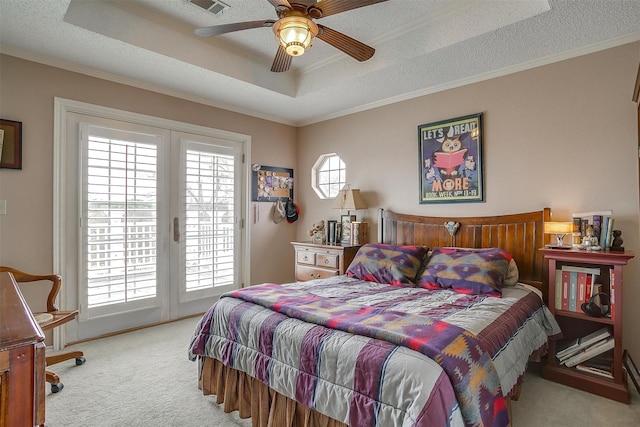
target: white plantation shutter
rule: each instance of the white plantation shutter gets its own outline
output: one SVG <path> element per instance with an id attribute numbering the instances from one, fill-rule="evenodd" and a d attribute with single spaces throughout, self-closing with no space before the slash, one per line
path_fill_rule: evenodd
<path id="1" fill-rule="evenodd" d="M 141 306 L 153 305 L 157 296 L 158 228 L 158 145 L 162 140 L 157 136 L 116 130 L 86 125 L 85 130 L 83 158 L 84 162 L 83 223 L 84 272 L 86 283 L 86 303 L 89 310 L 104 306 L 119 304 Z"/>
<path id="2" fill-rule="evenodd" d="M 237 162 L 239 157 L 233 148 L 198 143 L 190 141 L 183 141 L 184 171 L 184 188 L 182 192 L 183 201 L 184 235 L 182 239 L 182 258 L 185 264 L 184 274 L 185 290 L 187 294 L 196 291 L 209 291 L 224 286 L 233 286 L 237 280 L 236 262 L 237 218 L 238 197 L 236 197 L 238 169 Z M 183 291 L 183 298 L 190 299 Z"/>
<path id="3" fill-rule="evenodd" d="M 66 332 L 72 341 L 186 317 L 206 311 L 222 293 L 241 287 L 249 276 L 248 255 L 249 237 L 244 228 L 244 216 L 248 213 L 250 172 L 244 159 L 250 152 L 250 136 L 73 101 L 56 99 L 59 139 L 54 147 L 54 265 L 63 275 L 65 283 L 61 295 L 61 305 L 80 308 L 79 321 L 68 325 Z"/>

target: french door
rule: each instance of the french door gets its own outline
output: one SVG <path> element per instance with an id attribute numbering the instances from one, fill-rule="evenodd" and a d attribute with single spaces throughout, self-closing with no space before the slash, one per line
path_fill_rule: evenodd
<path id="1" fill-rule="evenodd" d="M 247 247 L 243 224 L 246 193 L 246 169 L 242 160 L 246 146 L 242 141 L 207 135 L 84 114 L 70 113 L 67 118 L 67 164 L 75 164 L 63 173 L 67 206 L 76 205 L 78 216 L 67 215 L 61 220 L 65 233 L 64 276 L 76 283 L 75 293 L 67 283 L 66 303 L 81 308 L 77 330 L 70 329 L 67 341 L 92 337 L 187 316 L 205 311 L 221 293 L 242 286 L 246 273 L 241 262 Z M 74 157 L 71 150 L 75 130 L 76 149 Z"/>

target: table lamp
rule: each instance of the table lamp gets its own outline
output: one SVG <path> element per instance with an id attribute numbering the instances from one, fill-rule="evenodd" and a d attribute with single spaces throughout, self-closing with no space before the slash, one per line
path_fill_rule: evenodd
<path id="1" fill-rule="evenodd" d="M 573 247 L 571 245 L 565 246 L 563 240 L 566 235 L 573 232 L 573 228 L 574 226 L 572 222 L 544 222 L 544 234 L 555 234 L 556 238 L 556 244 L 550 244 L 546 245 L 547 248 L 558 249 L 570 249 Z"/>
<path id="2" fill-rule="evenodd" d="M 367 209 L 367 206 L 362 197 L 359 189 L 351 189 L 349 185 L 347 185 L 341 190 L 340 190 L 334 201 L 333 209 L 347 210 L 347 216 L 342 218 L 341 224 L 342 228 L 341 245 L 349 245 L 351 238 L 350 227 L 352 220 L 355 220 L 355 216 L 352 217 L 348 212 L 351 210 Z"/>

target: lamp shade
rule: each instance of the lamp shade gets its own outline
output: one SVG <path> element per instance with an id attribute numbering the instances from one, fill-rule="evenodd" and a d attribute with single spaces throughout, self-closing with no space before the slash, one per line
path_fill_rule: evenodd
<path id="1" fill-rule="evenodd" d="M 303 16 L 288 16 L 280 19 L 273 26 L 273 31 L 278 41 L 285 50 L 288 55 L 293 56 L 299 56 L 303 54 L 312 46 L 314 39 L 318 33 L 318 27 L 313 21 Z"/>
<path id="2" fill-rule="evenodd" d="M 335 199 L 333 207 L 335 209 L 356 210 L 360 209 L 364 209 L 368 208 L 362 197 L 359 189 L 349 189 L 344 189 L 339 192 Z"/>
<path id="3" fill-rule="evenodd" d="M 549 234 L 567 234 L 573 232 L 573 222 L 544 222 L 544 233 Z"/>
<path id="4" fill-rule="evenodd" d="M 556 245 L 545 245 L 549 248 L 564 249 L 568 249 L 572 246 L 565 246 L 563 240 L 565 235 L 573 232 L 573 228 L 574 226 L 572 222 L 544 222 L 544 234 L 555 234 L 557 239 Z"/>

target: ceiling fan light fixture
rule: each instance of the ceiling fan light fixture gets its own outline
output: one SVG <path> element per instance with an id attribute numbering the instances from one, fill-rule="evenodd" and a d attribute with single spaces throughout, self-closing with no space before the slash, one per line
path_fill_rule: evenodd
<path id="1" fill-rule="evenodd" d="M 318 33 L 318 27 L 313 21 L 303 16 L 289 16 L 279 19 L 273 26 L 273 30 L 277 40 L 289 56 L 300 56 L 310 49 L 314 40 Z"/>

